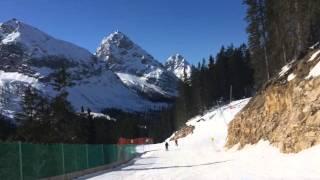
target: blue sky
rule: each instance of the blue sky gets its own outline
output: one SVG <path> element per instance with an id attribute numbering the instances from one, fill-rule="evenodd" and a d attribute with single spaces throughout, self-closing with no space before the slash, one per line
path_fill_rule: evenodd
<path id="1" fill-rule="evenodd" d="M 211 54 L 215 55 L 222 45 L 227 45 L 232 43 L 236 45 L 247 41 L 247 36 L 245 32 L 246 24 L 244 20 L 245 12 L 245 7 L 242 3 L 242 0 L 1 0 L 0 22 L 3 22 L 14 17 L 24 22 L 34 26 L 44 31 L 53 36 L 76 44 L 94 52 L 104 36 L 105 36 L 116 30 L 118 30 L 126 34 L 135 42 L 150 53 L 157 59 L 162 62 L 169 56 L 175 53 L 179 53 L 183 55 L 192 63 L 196 63 L 205 57 L 206 58 Z"/>

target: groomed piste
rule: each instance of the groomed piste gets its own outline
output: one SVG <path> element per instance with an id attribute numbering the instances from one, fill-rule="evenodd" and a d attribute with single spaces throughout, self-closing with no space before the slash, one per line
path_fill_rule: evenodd
<path id="1" fill-rule="evenodd" d="M 144 154 L 128 164 L 107 171 L 89 175 L 81 178 L 82 179 L 105 180 L 103 179 L 114 180 L 151 180 L 155 179 L 160 180 L 170 180 L 221 179 L 306 179 L 317 179 L 320 174 L 319 164 L 320 160 L 319 152 L 320 146 L 316 146 L 296 154 L 283 154 L 276 148 L 272 146 L 266 141 L 261 141 L 255 145 L 248 145 L 239 151 L 236 146 L 231 149 L 225 149 L 224 145 L 226 141 L 228 124 L 233 118 L 247 103 L 249 99 L 235 101 L 227 105 L 217 109 L 213 109 L 202 116 L 193 117 L 186 124 L 196 126 L 193 133 L 179 140 L 179 147 L 175 146 L 174 142 L 169 141 L 169 151 L 165 151 L 165 143 L 138 147 L 138 150 Z"/>

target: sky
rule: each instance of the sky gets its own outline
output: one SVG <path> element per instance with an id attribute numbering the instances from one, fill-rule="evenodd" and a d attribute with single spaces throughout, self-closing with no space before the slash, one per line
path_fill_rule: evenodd
<path id="1" fill-rule="evenodd" d="M 124 33 L 132 40 L 152 55 L 162 63 L 171 55 L 177 53 L 181 54 L 190 62 L 195 64 L 210 55 L 214 55 L 218 52 L 222 45 L 226 46 L 231 44 L 238 45 L 247 41 L 247 35 L 245 32 L 246 23 L 244 19 L 246 8 L 242 3 L 242 0 L 1 0 L 0 22 L 4 22 L 12 18 L 16 18 L 45 32 L 57 38 L 74 43 L 89 50 L 94 53 L 103 38 L 114 31 L 118 30 Z"/>

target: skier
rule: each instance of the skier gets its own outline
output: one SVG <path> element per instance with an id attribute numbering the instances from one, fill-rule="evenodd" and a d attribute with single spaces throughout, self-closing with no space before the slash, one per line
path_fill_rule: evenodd
<path id="1" fill-rule="evenodd" d="M 175 145 L 178 146 L 178 139 L 175 139 Z"/>
<path id="2" fill-rule="evenodd" d="M 165 148 L 167 152 L 168 151 L 168 147 L 169 145 L 167 141 L 165 144 Z"/>

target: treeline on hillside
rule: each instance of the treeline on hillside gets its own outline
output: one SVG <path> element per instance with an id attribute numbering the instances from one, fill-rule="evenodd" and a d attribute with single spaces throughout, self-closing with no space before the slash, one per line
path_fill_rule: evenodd
<path id="1" fill-rule="evenodd" d="M 172 110 L 173 115 L 174 127 L 177 128 L 182 127 L 188 118 L 202 113 L 206 110 L 216 105 L 238 99 L 251 96 L 253 92 L 253 71 L 251 68 L 250 59 L 250 55 L 246 45 L 242 44 L 239 48 L 232 45 L 226 48 L 222 47 L 220 51 L 216 56 L 217 57 L 210 56 L 208 60 L 203 59 L 201 64 L 200 62 L 197 67 L 192 67 L 192 73 L 190 79 L 187 79 L 185 74 L 185 81 L 179 83 L 179 95 Z"/>
<path id="2" fill-rule="evenodd" d="M 244 0 L 244 2 L 247 6 L 247 12 L 246 19 L 248 23 L 247 30 L 249 35 L 248 39 L 248 43 L 251 55 L 252 64 L 255 71 L 254 75 L 256 87 L 257 89 L 265 82 L 278 72 L 282 66 L 293 60 L 297 59 L 306 53 L 307 48 L 319 41 L 320 35 L 320 0 Z"/>

